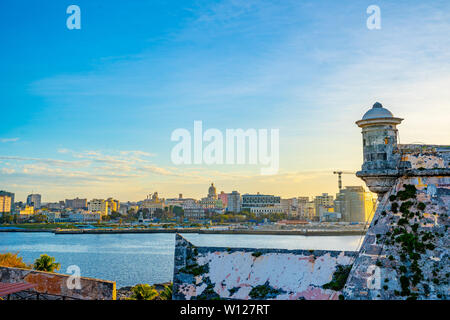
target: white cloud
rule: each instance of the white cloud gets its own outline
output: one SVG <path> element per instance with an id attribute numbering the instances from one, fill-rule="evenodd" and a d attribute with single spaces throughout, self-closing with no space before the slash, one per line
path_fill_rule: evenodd
<path id="1" fill-rule="evenodd" d="M 15 142 L 21 139 L 19 138 L 15 137 L 17 138 L 4 138 L 0 139 L 1 144 L 2 143 Z"/>

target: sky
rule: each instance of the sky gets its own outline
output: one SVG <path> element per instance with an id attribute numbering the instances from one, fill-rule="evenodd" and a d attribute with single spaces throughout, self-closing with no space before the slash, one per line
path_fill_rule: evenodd
<path id="1" fill-rule="evenodd" d="M 206 195 L 209 184 L 213 181 L 218 191 L 275 194 L 283 197 L 312 196 L 337 192 L 337 179 L 332 170 L 358 171 L 362 163 L 361 133 L 355 122 L 378 100 L 395 115 L 405 119 L 398 129 L 401 143 L 449 144 L 450 74 L 450 3 L 446 1 L 297 1 L 239 0 L 211 1 L 136 1 L 103 1 L 97 0 L 43 1 L 3 0 L 0 4 L 0 35 L 2 46 L 0 53 L 0 103 L 2 124 L 0 128 L 0 189 L 16 193 L 16 200 L 25 200 L 27 193 L 41 193 L 44 202 L 76 197 L 97 198 L 113 197 L 122 201 L 136 201 L 155 191 L 165 198 L 179 196 L 199 198 Z M 220 164 L 175 165 L 171 159 L 171 151 L 176 144 L 171 138 L 172 132 L 180 127 L 192 132 L 195 120 L 202 121 L 204 129 L 215 128 L 224 133 L 228 129 L 279 129 L 279 171 L 273 175 L 260 175 L 261 164 L 234 165 Z M 68 5 L 79 5 L 81 12 L 81 29 L 69 30 L 66 25 Z M 366 22 L 370 15 L 366 11 L 370 5 L 380 6 L 381 29 L 368 30 Z M 343 175 L 343 185 L 363 185 L 362 181 L 351 174 Z"/>

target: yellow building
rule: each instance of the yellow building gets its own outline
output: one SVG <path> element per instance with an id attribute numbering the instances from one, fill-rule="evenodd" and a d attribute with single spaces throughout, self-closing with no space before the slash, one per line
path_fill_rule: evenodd
<path id="1" fill-rule="evenodd" d="M 93 213 L 98 213 L 102 215 L 102 216 L 107 215 L 111 213 L 111 210 L 108 202 L 102 199 L 92 199 L 88 204 L 88 211 L 92 212 Z"/>
<path id="2" fill-rule="evenodd" d="M 376 209 L 376 198 L 372 193 L 365 191 L 362 186 L 347 186 L 338 193 L 336 197 L 335 206 L 335 212 L 338 212 L 342 214 L 342 220 L 348 222 L 370 222 L 373 217 L 374 213 Z"/>
<path id="3" fill-rule="evenodd" d="M 120 206 L 120 202 L 117 200 L 112 199 L 114 198 L 108 198 L 106 201 L 108 202 L 108 206 L 109 206 L 111 212 L 119 212 Z"/>
<path id="4" fill-rule="evenodd" d="M 8 213 L 12 212 L 12 197 L 7 195 L 0 195 L 0 213 Z"/>
<path id="5" fill-rule="evenodd" d="M 28 206 L 28 205 L 24 208 L 26 209 L 20 210 L 20 215 L 31 215 L 35 213 L 34 208 L 33 206 Z"/>

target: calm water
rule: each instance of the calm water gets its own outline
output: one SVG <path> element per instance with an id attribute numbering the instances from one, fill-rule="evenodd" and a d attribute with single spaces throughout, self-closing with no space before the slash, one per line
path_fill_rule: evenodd
<path id="1" fill-rule="evenodd" d="M 174 234 L 110 234 L 56 235 L 52 233 L 38 233 L 0 232 L 0 252 L 19 252 L 26 262 L 31 263 L 42 254 L 47 254 L 55 257 L 57 262 L 61 263 L 60 272 L 64 273 L 69 265 L 76 265 L 80 267 L 82 276 L 116 281 L 118 287 L 134 285 L 138 283 L 159 283 L 171 281 L 173 275 Z M 268 235 L 236 235 L 202 234 L 185 234 L 185 238 L 198 246 L 242 247 L 267 248 L 304 249 L 357 250 L 361 236 L 320 236 L 316 237 Z"/>

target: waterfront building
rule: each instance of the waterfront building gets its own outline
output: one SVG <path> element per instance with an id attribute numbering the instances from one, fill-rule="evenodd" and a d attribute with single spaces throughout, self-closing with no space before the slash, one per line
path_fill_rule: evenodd
<path id="1" fill-rule="evenodd" d="M 241 210 L 241 197 L 240 193 L 236 191 L 232 191 L 231 193 L 227 194 L 227 211 L 235 213 L 239 213 Z"/>
<path id="2" fill-rule="evenodd" d="M 182 206 L 183 210 L 199 207 L 199 204 L 197 200 L 190 198 L 183 200 Z"/>
<path id="3" fill-rule="evenodd" d="M 55 202 L 53 203 L 47 203 L 41 206 L 42 207 L 48 208 L 50 210 L 58 210 L 62 209 L 60 202 Z"/>
<path id="4" fill-rule="evenodd" d="M 148 209 L 151 215 L 155 213 L 157 209 L 163 210 L 164 208 L 164 200 L 159 198 L 158 193 L 159 192 L 155 192 L 152 194 L 147 195 L 147 197 L 142 203 L 140 207 L 140 208 L 144 209 Z"/>
<path id="5" fill-rule="evenodd" d="M 240 206 L 244 209 L 256 208 L 265 207 L 272 207 L 278 205 L 280 205 L 280 197 L 271 195 L 262 195 L 258 193 L 256 195 L 246 194 L 245 193 L 242 197 L 242 206 Z"/>
<path id="6" fill-rule="evenodd" d="M 109 206 L 111 212 L 119 212 L 120 204 L 120 202 L 119 201 L 112 198 L 108 198 L 106 201 L 108 202 L 108 206 Z"/>
<path id="7" fill-rule="evenodd" d="M 188 206 L 193 203 L 196 203 L 196 200 L 191 198 L 183 198 L 183 195 L 181 194 L 180 193 L 178 198 L 169 198 L 165 201 L 167 206 L 175 206 L 182 207 L 182 209 L 185 205 Z"/>
<path id="8" fill-rule="evenodd" d="M 97 222 L 101 220 L 104 215 L 103 213 L 99 212 L 88 212 L 84 210 L 80 209 L 77 209 L 79 210 L 69 212 L 68 215 L 68 220 L 71 222 Z"/>
<path id="9" fill-rule="evenodd" d="M 334 211 L 341 213 L 343 221 L 348 222 L 370 222 L 376 209 L 376 198 L 372 193 L 368 192 L 361 186 L 348 186 L 343 189 L 336 195 L 336 199 L 334 203 Z"/>
<path id="10" fill-rule="evenodd" d="M 78 197 L 74 199 L 65 199 L 65 208 L 78 209 L 85 209 L 88 207 L 87 203 L 87 199 L 79 199 Z"/>
<path id="11" fill-rule="evenodd" d="M 289 216 L 297 216 L 298 199 L 296 198 L 290 198 L 288 199 L 281 199 L 280 202 L 281 208 L 282 206 L 282 211 L 288 215 Z"/>
<path id="12" fill-rule="evenodd" d="M 0 191 L 0 216 L 4 214 L 5 213 L 13 213 L 14 211 L 15 206 L 14 199 L 14 193 L 12 193 L 4 191 Z"/>
<path id="13" fill-rule="evenodd" d="M 199 202 L 200 206 L 203 208 L 208 209 L 212 209 L 217 208 L 222 209 L 223 207 L 222 201 L 220 199 L 216 199 L 207 197 L 206 198 L 202 198 Z"/>
<path id="14" fill-rule="evenodd" d="M 19 210 L 21 211 L 19 212 L 21 216 L 23 216 L 27 217 L 34 214 L 35 213 L 35 209 L 34 206 L 30 205 L 26 205 L 26 206 L 23 210 Z"/>
<path id="15" fill-rule="evenodd" d="M 41 214 L 45 215 L 47 217 L 47 221 L 52 223 L 58 221 L 60 218 L 61 220 L 61 213 L 56 211 L 42 211 Z"/>
<path id="16" fill-rule="evenodd" d="M 322 195 L 318 196 L 317 195 L 314 199 L 315 211 L 317 217 L 319 217 L 320 210 L 319 208 L 320 206 L 329 207 L 333 207 L 334 204 L 332 195 L 328 195 L 328 193 L 322 193 Z"/>
<path id="17" fill-rule="evenodd" d="M 111 212 L 108 202 L 103 199 L 94 199 L 88 202 L 88 211 L 94 213 L 98 213 L 102 215 L 102 216 L 110 214 Z"/>
<path id="18" fill-rule="evenodd" d="M 263 215 L 279 213 L 284 213 L 283 208 L 280 206 L 282 205 L 277 205 L 273 206 L 255 207 L 250 207 L 249 209 L 251 214 L 252 213 L 256 215 L 256 216 Z"/>
<path id="19" fill-rule="evenodd" d="M 228 207 L 228 195 L 230 194 L 223 192 L 225 191 L 221 191 L 221 193 L 217 195 L 218 199 L 221 200 L 223 207 L 226 208 Z"/>
<path id="20" fill-rule="evenodd" d="M 184 209 L 184 217 L 189 220 L 198 220 L 205 219 L 207 215 L 207 210 L 201 207 L 190 207 Z"/>
<path id="21" fill-rule="evenodd" d="M 27 200 L 26 204 L 29 206 L 33 206 L 35 209 L 39 209 L 41 206 L 41 195 L 39 194 L 31 194 L 27 196 Z"/>
<path id="22" fill-rule="evenodd" d="M 314 201 L 309 201 L 309 197 L 308 199 L 307 197 L 308 201 L 304 201 L 304 199 L 303 198 L 301 202 L 298 202 L 298 206 L 297 211 L 300 218 L 309 220 L 313 220 L 316 214 Z"/>

